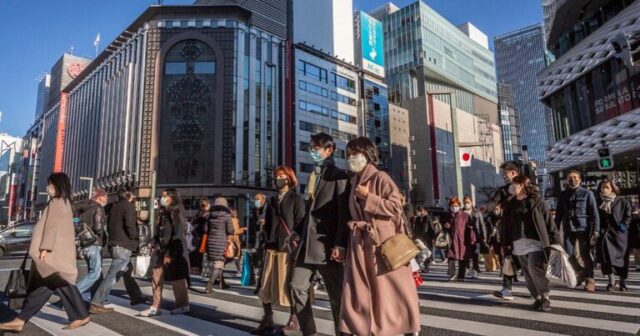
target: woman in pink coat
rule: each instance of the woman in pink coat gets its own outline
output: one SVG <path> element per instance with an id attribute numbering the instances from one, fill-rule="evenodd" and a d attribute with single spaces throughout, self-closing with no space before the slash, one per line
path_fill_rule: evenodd
<path id="1" fill-rule="evenodd" d="M 402 208 L 400 191 L 389 175 L 377 169 L 378 159 L 377 148 L 368 138 L 360 137 L 348 143 L 347 150 L 349 170 L 354 173 L 352 178 L 349 208 L 352 219 L 349 223 L 350 237 L 347 251 L 340 319 L 340 332 L 344 334 L 357 335 L 373 335 L 386 336 L 404 334 L 412 334 L 420 330 L 420 316 L 417 292 L 410 268 L 406 265 L 394 271 L 388 270 L 373 237 L 377 235 L 381 243 L 397 234 L 406 231 L 402 221 Z"/>

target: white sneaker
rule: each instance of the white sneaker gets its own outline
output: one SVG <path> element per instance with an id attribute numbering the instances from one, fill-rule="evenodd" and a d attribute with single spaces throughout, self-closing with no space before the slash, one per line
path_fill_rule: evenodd
<path id="1" fill-rule="evenodd" d="M 501 291 L 497 291 L 493 293 L 494 296 L 500 298 L 505 299 L 503 300 L 511 301 L 515 300 L 515 297 L 513 297 L 512 292 L 508 289 L 507 288 L 503 288 Z"/>
<path id="2" fill-rule="evenodd" d="M 474 270 L 472 270 L 467 273 L 467 277 L 469 277 L 473 279 L 477 279 L 478 277 L 478 275 L 476 271 Z"/>
<path id="3" fill-rule="evenodd" d="M 145 317 L 150 317 L 157 316 L 161 315 L 161 311 L 152 306 L 147 309 L 143 311 L 140 312 L 140 316 Z"/>
<path id="4" fill-rule="evenodd" d="M 176 308 L 171 311 L 171 315 L 176 315 L 188 313 L 190 312 L 190 306 L 189 305 L 185 306 Z"/>

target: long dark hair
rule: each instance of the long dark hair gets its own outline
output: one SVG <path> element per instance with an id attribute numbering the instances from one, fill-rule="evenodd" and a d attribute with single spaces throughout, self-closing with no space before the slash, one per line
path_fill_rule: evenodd
<path id="1" fill-rule="evenodd" d="M 175 224 L 175 220 L 184 221 L 184 209 L 182 200 L 176 188 L 168 188 L 163 190 L 163 194 L 164 193 L 173 200 L 169 206 L 165 207 L 165 211 L 169 214 L 174 222 Z"/>
<path id="2" fill-rule="evenodd" d="M 71 186 L 69 178 L 65 173 L 60 172 L 56 173 L 52 173 L 47 180 L 47 184 L 53 185 L 56 192 L 53 198 L 60 198 L 66 201 L 71 205 Z"/>

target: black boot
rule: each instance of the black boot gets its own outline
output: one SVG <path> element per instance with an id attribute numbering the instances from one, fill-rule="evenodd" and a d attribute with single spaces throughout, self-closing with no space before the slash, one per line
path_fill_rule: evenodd
<path id="1" fill-rule="evenodd" d="M 230 286 L 226 285 L 225 281 L 224 280 L 224 270 L 221 269 L 219 275 L 219 289 L 222 290 L 230 288 Z"/>
<path id="2" fill-rule="evenodd" d="M 620 278 L 619 286 L 620 290 L 620 291 L 625 292 L 628 290 L 626 284 L 626 279 L 622 278 Z"/>
<path id="3" fill-rule="evenodd" d="M 259 325 L 256 329 L 251 330 L 249 333 L 253 335 L 273 334 L 273 328 L 274 330 L 273 312 L 271 304 L 263 303 L 264 315 Z"/>
<path id="4" fill-rule="evenodd" d="M 214 280 L 220 277 L 219 273 L 220 274 L 222 270 L 220 269 L 214 269 L 211 274 L 210 278 L 207 282 L 207 285 L 205 290 L 205 294 L 212 294 L 213 292 Z"/>

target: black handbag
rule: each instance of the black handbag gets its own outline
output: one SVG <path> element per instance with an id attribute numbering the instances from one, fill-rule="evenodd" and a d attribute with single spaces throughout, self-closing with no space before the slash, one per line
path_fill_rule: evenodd
<path id="1" fill-rule="evenodd" d="M 86 223 L 80 222 L 75 224 L 75 230 L 76 238 L 78 241 L 81 248 L 85 248 L 93 245 L 97 241 L 97 237 L 93 231 L 89 227 Z"/>
<path id="2" fill-rule="evenodd" d="M 9 299 L 9 309 L 18 309 L 22 304 L 23 299 L 27 296 L 28 286 L 29 272 L 26 268 L 26 262 L 28 258 L 28 252 L 26 252 L 21 265 L 20 269 L 11 271 L 4 291 L 4 295 Z"/>

